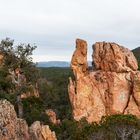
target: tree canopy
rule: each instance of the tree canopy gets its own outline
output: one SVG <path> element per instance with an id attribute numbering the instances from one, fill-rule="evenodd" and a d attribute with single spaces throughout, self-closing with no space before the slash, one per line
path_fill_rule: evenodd
<path id="1" fill-rule="evenodd" d="M 21 44 L 14 46 L 14 40 L 9 39 L 11 38 L 6 38 L 0 42 L 0 54 L 4 56 L 3 57 L 2 63 L 0 69 L 1 73 L 0 76 L 1 81 L 0 82 L 0 90 L 3 90 L 3 92 L 8 91 L 11 92 L 11 90 L 9 91 L 9 88 L 12 88 L 13 83 L 10 80 L 10 79 L 11 72 L 15 71 L 18 67 L 20 70 L 20 72 L 24 74 L 26 78 L 26 84 L 29 83 L 35 84 L 37 81 L 39 75 L 38 74 L 38 70 L 37 70 L 35 65 L 32 60 L 32 56 L 33 52 L 36 48 L 36 46 L 35 45 L 25 44 Z"/>

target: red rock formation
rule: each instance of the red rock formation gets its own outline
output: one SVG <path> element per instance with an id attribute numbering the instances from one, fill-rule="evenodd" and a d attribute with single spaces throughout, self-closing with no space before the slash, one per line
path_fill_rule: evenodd
<path id="1" fill-rule="evenodd" d="M 16 113 L 14 109 L 14 106 L 10 104 L 7 100 L 0 100 L 0 138 L 3 140 L 11 140 L 9 139 L 17 140 L 29 140 L 28 127 L 27 123 L 24 120 L 20 119 L 17 118 Z M 21 136 L 23 137 L 20 137 Z"/>
<path id="2" fill-rule="evenodd" d="M 115 72 L 128 72 L 134 70 L 135 72 L 138 68 L 137 62 L 136 59 L 131 51 L 128 50 L 128 49 L 118 45 L 119 44 L 107 42 L 98 42 L 93 45 L 93 55 L 94 66 L 95 70 L 99 70 Z"/>
<path id="3" fill-rule="evenodd" d="M 82 75 L 83 77 L 86 73 L 88 68 L 87 60 L 86 62 L 87 58 L 87 45 L 86 41 L 78 39 L 76 41 L 76 49 L 73 55 L 71 63 L 71 66 L 73 70 L 74 75 L 78 80 Z"/>
<path id="4" fill-rule="evenodd" d="M 41 125 L 39 121 L 35 122 L 29 128 L 25 120 L 17 118 L 16 113 L 14 109 L 14 106 L 11 104 L 6 100 L 0 100 L 0 140 L 56 140 L 56 138 L 55 133 L 51 131 L 47 125 Z"/>
<path id="5" fill-rule="evenodd" d="M 75 120 L 79 121 L 81 118 L 85 117 L 89 123 L 96 121 L 96 122 L 100 121 L 102 116 L 114 114 L 125 114 L 130 113 L 136 115 L 140 117 L 140 112 L 139 108 L 140 104 L 140 72 L 137 71 L 138 67 L 137 62 L 132 52 L 125 48 L 115 43 L 105 42 L 98 42 L 93 45 L 93 71 L 88 72 L 87 59 L 87 42 L 82 40 L 78 39 L 76 41 L 76 50 L 72 58 L 71 65 L 75 78 L 74 82 L 70 77 L 69 88 L 69 96 L 70 100 L 73 110 L 73 115 Z"/>
<path id="6" fill-rule="evenodd" d="M 52 109 L 48 109 L 47 111 L 46 109 L 46 114 L 47 114 L 50 120 L 53 124 L 60 124 L 60 120 L 58 119 L 57 118 L 56 114 Z"/>
<path id="7" fill-rule="evenodd" d="M 41 125 L 39 121 L 34 122 L 31 126 L 29 132 L 30 130 L 30 139 L 33 140 L 57 140 L 54 132 L 51 131 L 48 125 Z"/>

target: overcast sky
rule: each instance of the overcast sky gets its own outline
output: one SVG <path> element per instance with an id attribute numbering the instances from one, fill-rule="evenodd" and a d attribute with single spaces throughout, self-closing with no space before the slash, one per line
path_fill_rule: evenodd
<path id="1" fill-rule="evenodd" d="M 140 0 L 0 0 L 0 39 L 8 37 L 15 40 L 16 43 L 29 43 L 33 44 L 35 43 L 38 47 L 34 54 L 34 61 L 44 61 L 57 60 L 64 61 L 62 60 L 70 61 L 72 55 L 75 48 L 75 39 L 80 38 L 85 39 L 88 43 L 89 54 L 88 57 L 89 61 L 91 58 L 91 47 L 95 42 L 100 41 L 108 41 L 115 42 L 131 49 L 135 48 L 140 46 Z"/>

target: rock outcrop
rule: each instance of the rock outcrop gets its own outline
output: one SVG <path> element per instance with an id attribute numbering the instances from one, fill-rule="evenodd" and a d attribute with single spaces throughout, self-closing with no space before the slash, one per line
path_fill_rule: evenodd
<path id="1" fill-rule="evenodd" d="M 29 129 L 30 135 L 30 140 L 56 140 L 56 138 L 55 133 L 51 131 L 48 125 L 41 125 L 39 121 L 37 121 L 33 123 Z"/>
<path id="2" fill-rule="evenodd" d="M 118 45 L 119 44 L 107 42 L 98 42 L 93 45 L 93 58 L 94 66 L 95 70 L 100 70 L 114 72 L 120 73 L 119 72 L 123 73 L 124 72 L 135 71 L 139 68 L 138 67 L 136 59 L 131 51 L 128 50 L 128 49 Z"/>
<path id="3" fill-rule="evenodd" d="M 56 140 L 56 138 L 55 133 L 51 131 L 47 125 L 41 125 L 39 121 L 35 122 L 29 128 L 25 120 L 17 118 L 16 113 L 14 109 L 14 106 L 11 104 L 6 100 L 0 100 L 0 139 L 3 140 Z"/>
<path id="4" fill-rule="evenodd" d="M 0 51 L 0 67 L 2 65 L 4 56 L 3 55 Z"/>
<path id="5" fill-rule="evenodd" d="M 58 119 L 57 118 L 56 113 L 51 109 L 49 109 L 45 111 L 48 116 L 50 120 L 53 124 L 60 124 L 60 120 Z"/>
<path id="6" fill-rule="evenodd" d="M 69 88 L 69 96 L 73 111 L 73 115 L 74 119 L 78 121 L 82 118 L 85 117 L 89 123 L 94 122 L 98 122 L 101 120 L 102 116 L 116 114 L 128 114 L 130 113 L 139 117 L 140 117 L 140 72 L 137 71 L 138 67 L 137 62 L 132 52 L 125 48 L 115 43 L 105 42 L 98 42 L 93 45 L 93 56 L 92 54 L 93 62 L 93 70 L 88 72 L 87 59 L 87 44 L 85 40 L 76 39 L 76 49 L 73 55 L 71 62 L 71 67 L 73 71 L 75 78 L 74 82 L 70 77 Z"/>

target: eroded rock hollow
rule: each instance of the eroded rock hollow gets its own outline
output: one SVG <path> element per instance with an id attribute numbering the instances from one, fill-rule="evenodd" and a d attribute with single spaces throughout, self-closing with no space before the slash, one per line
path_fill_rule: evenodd
<path id="1" fill-rule="evenodd" d="M 76 43 L 76 49 L 72 57 L 71 63 L 71 67 L 73 71 L 75 78 L 74 82 L 70 77 L 69 88 L 68 86 L 69 92 L 69 96 L 73 111 L 73 115 L 74 119 L 78 121 L 84 116 L 89 123 L 94 122 L 99 122 L 103 116 L 115 114 L 133 114 L 140 118 L 140 73 L 138 70 L 138 66 L 137 61 L 133 54 L 130 50 L 119 45 L 115 43 L 107 42 L 98 42 L 93 45 L 93 53 L 92 57 L 93 61 L 93 66 L 92 70 L 88 71 L 87 54 L 87 45 L 86 41 L 77 38 Z"/>

